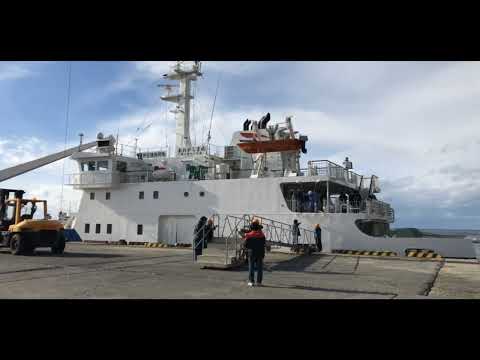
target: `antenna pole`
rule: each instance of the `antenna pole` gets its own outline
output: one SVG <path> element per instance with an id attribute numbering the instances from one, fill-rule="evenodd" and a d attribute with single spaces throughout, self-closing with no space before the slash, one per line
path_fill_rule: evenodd
<path id="1" fill-rule="evenodd" d="M 68 134 L 69 126 L 70 102 L 71 96 L 71 83 L 72 65 L 71 60 L 68 64 L 67 71 L 68 76 L 67 83 L 67 96 L 66 111 L 65 128 L 64 151 L 66 151 L 67 147 Z M 60 211 L 64 210 L 63 209 L 63 202 L 65 174 L 65 158 L 62 163 L 62 181 L 61 185 L 60 204 Z"/>
<path id="2" fill-rule="evenodd" d="M 119 155 L 118 154 L 119 136 L 119 127 L 117 130 L 116 144 L 115 149 L 115 156 Z"/>
<path id="3" fill-rule="evenodd" d="M 211 139 L 211 131 L 213 119 L 214 112 L 217 98 L 219 88 L 221 77 L 221 75 L 219 75 L 219 77 L 217 81 L 217 85 L 212 110 L 210 122 L 209 129 L 207 137 L 207 144 L 209 144 Z"/>

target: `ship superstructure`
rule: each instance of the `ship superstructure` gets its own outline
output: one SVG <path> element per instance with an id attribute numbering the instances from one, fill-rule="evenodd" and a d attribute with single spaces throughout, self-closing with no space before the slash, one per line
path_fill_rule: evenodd
<path id="1" fill-rule="evenodd" d="M 336 217 L 350 223 L 360 220 L 361 225 L 354 225 L 358 233 L 362 229 L 371 235 L 386 234 L 390 223 L 394 220 L 393 211 L 389 205 L 374 198 L 380 190 L 376 176 L 363 177 L 346 168 L 326 160 L 309 162 L 307 169 L 301 169 L 300 158 L 306 151 L 307 136 L 296 132 L 292 115 L 274 123 L 268 114 L 256 120 L 239 121 L 239 130 L 235 132 L 229 145 L 221 147 L 207 143 L 193 147 L 190 137 L 191 82 L 202 76 L 200 63 L 195 61 L 191 67 L 179 61 L 165 76 L 165 80 L 178 81 L 179 85 L 164 85 L 166 93 L 161 100 L 175 103 L 176 133 L 175 155 L 168 157 L 165 149 L 127 154 L 126 147 L 116 144 L 114 138 L 99 134 L 95 152 L 76 152 L 71 158 L 78 162 L 79 172 L 68 177 L 67 183 L 83 191 L 80 207 L 74 226 L 84 239 L 104 241 L 172 242 L 191 243 L 193 225 L 201 215 L 252 213 L 290 223 L 294 215 L 303 220 L 305 226 L 312 226 L 317 223 L 323 224 L 327 235 L 329 219 Z"/>
<path id="2" fill-rule="evenodd" d="M 394 220 L 394 211 L 390 205 L 375 198 L 380 191 L 379 180 L 375 175 L 363 176 L 354 172 L 352 162 L 347 158 L 342 166 L 327 160 L 309 161 L 306 168 L 301 167 L 301 155 L 307 152 L 308 137 L 295 130 L 293 116 L 275 120 L 268 114 L 256 119 L 239 120 L 238 131 L 234 132 L 230 145 L 214 146 L 208 142 L 194 147 L 190 138 L 191 83 L 201 78 L 201 62 L 177 62 L 165 76 L 165 80 L 178 81 L 177 85 L 163 85 L 167 93 L 160 99 L 175 104 L 176 134 L 175 153 L 170 157 L 165 149 L 141 151 L 136 148 L 132 155 L 125 146 L 115 143 L 115 139 L 99 134 L 95 151 L 74 153 L 71 158 L 78 162 L 79 172 L 68 176 L 67 184 L 82 191 L 81 202 L 73 226 L 84 240 L 96 241 L 159 242 L 173 244 L 184 243 L 191 244 L 194 225 L 201 216 L 253 214 L 289 224 L 297 218 L 304 228 L 312 228 L 320 223 L 325 252 L 335 249 L 376 249 L 393 250 L 401 254 L 408 245 L 388 237 L 389 227 Z"/>

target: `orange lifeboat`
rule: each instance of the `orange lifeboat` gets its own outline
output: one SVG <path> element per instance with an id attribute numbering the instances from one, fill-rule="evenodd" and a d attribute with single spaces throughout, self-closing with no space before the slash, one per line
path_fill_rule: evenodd
<path id="1" fill-rule="evenodd" d="M 238 145 L 239 148 L 247 153 L 251 154 L 260 153 L 280 152 L 287 151 L 294 151 L 302 149 L 303 141 L 296 139 L 283 139 L 281 140 L 260 141 L 256 141 L 240 142 Z"/>

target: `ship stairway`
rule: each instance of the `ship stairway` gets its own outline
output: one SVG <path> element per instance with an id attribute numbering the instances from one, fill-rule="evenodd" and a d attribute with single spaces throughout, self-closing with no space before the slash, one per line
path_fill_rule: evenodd
<path id="1" fill-rule="evenodd" d="M 225 269 L 244 265 L 247 261 L 247 253 L 244 247 L 243 234 L 249 231 L 249 227 L 254 219 L 258 219 L 261 225 L 266 238 L 266 246 L 268 251 L 275 247 L 286 248 L 296 252 L 312 253 L 316 247 L 314 232 L 310 230 L 300 227 L 300 235 L 295 243 L 292 234 L 292 225 L 263 217 L 254 215 L 231 215 L 217 214 L 212 217 L 214 228 L 214 232 L 212 241 L 207 243 L 206 224 L 198 232 L 194 234 L 194 238 L 198 237 L 199 241 L 192 246 L 194 262 L 201 265 L 205 268 L 216 268 Z"/>

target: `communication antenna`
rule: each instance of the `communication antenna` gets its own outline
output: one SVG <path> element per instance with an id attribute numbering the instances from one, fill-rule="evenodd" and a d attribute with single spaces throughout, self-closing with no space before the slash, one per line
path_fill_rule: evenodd
<path id="1" fill-rule="evenodd" d="M 165 89 L 167 93 L 167 96 L 170 96 L 172 92 L 173 89 L 179 87 L 179 85 L 169 84 L 158 84 L 157 87 L 160 87 Z"/>
<path id="2" fill-rule="evenodd" d="M 135 156 L 137 152 L 137 150 L 138 140 L 140 136 L 141 135 L 149 128 L 151 127 L 152 123 L 151 123 L 146 126 L 142 128 L 137 128 L 137 130 L 135 140 Z"/>
<path id="3" fill-rule="evenodd" d="M 83 143 L 83 139 L 84 135 L 83 133 L 79 133 L 79 134 L 78 136 L 80 137 L 79 148 L 79 152 L 80 150 L 80 149 Z"/>
<path id="4" fill-rule="evenodd" d="M 72 67 L 72 63 L 70 60 L 67 67 L 67 100 L 66 104 L 65 125 L 64 152 L 67 148 L 68 135 L 69 125 L 70 106 L 71 96 L 71 81 Z M 63 202 L 64 190 L 65 168 L 65 158 L 62 163 L 62 181 L 61 185 L 60 204 L 60 211 L 63 211 Z"/>
<path id="5" fill-rule="evenodd" d="M 166 152 L 166 156 L 169 157 L 169 152 L 168 139 L 167 128 L 163 129 L 165 130 L 165 142 Z"/>
<path id="6" fill-rule="evenodd" d="M 219 88 L 221 77 L 221 75 L 220 74 L 217 83 L 217 85 L 214 100 L 214 104 L 213 102 L 211 117 L 210 122 L 209 129 L 207 137 L 207 144 L 209 144 L 211 139 L 211 131 L 213 119 L 214 112 L 217 98 Z"/>
<path id="7" fill-rule="evenodd" d="M 119 138 L 119 129 L 118 127 L 117 131 L 115 151 L 115 156 L 119 155 L 118 154 L 118 150 Z"/>

